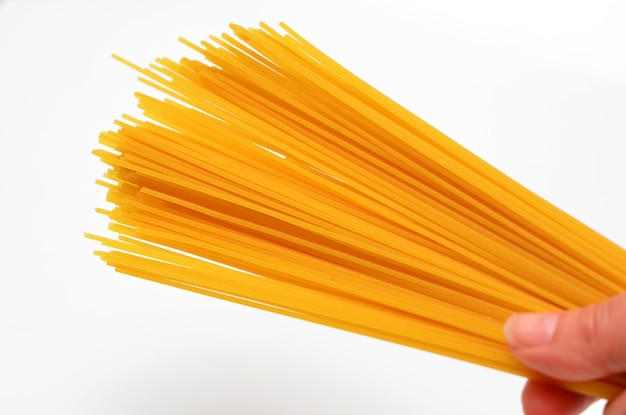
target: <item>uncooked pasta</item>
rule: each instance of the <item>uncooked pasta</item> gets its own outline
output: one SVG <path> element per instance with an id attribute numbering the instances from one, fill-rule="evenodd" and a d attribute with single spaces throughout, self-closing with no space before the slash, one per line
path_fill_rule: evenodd
<path id="1" fill-rule="evenodd" d="M 232 32 L 197 44 L 180 39 L 198 55 L 198 59 L 158 59 L 146 69 L 116 57 L 141 73 L 141 81 L 155 88 L 165 99 L 136 94 L 143 118 L 122 116 L 115 130 L 102 133 L 96 155 L 110 167 L 99 183 L 107 188 L 111 210 L 97 209 L 108 216 L 113 237 L 88 236 L 101 242 L 104 248 L 96 253 L 117 271 L 202 294 L 354 332 L 532 378 L 541 377 L 513 359 L 502 333 L 502 324 L 512 313 L 569 309 L 605 300 L 626 288 L 626 251 L 511 179 L 342 67 L 283 23 L 278 31 L 264 24 L 254 30 L 231 25 Z M 546 379 L 572 391 L 610 398 L 626 386 L 626 378 L 617 376 L 598 381 L 569 384 Z"/>

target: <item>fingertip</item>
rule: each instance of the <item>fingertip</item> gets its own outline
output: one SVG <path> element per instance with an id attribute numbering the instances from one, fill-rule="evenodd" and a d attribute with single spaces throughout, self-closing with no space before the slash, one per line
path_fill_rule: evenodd
<path id="1" fill-rule="evenodd" d="M 522 313 L 511 316 L 506 322 L 504 326 L 504 334 L 510 347 L 515 348 L 530 348 L 540 346 L 549 343 L 554 335 L 559 318 L 559 313 L 540 313 L 536 314 L 530 313 Z"/>
<path id="2" fill-rule="evenodd" d="M 547 414 L 558 415 L 577 415 L 581 413 L 591 405 L 596 399 L 592 397 L 581 395 L 546 384 L 535 381 L 529 380 L 524 389 L 522 395 L 522 402 L 525 415 L 543 415 Z"/>

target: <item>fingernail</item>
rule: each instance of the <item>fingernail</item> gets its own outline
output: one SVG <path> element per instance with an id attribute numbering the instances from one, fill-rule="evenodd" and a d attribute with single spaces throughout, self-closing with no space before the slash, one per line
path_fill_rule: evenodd
<path id="1" fill-rule="evenodd" d="M 534 347 L 548 343 L 554 335 L 558 321 L 559 313 L 544 313 L 538 314 L 524 313 L 514 315 L 508 319 L 504 326 L 504 333 L 509 346 L 517 348 Z"/>

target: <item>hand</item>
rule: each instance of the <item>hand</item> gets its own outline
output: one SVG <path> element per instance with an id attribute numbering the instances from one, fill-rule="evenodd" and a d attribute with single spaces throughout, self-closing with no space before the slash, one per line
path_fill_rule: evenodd
<path id="1" fill-rule="evenodd" d="M 505 335 L 512 353 L 526 366 L 556 379 L 571 381 L 583 381 L 603 378 L 607 376 L 626 372 L 626 292 L 602 303 L 570 311 L 536 314 L 518 314 L 511 317 L 505 325 Z M 535 382 L 529 380 L 522 395 L 523 406 L 526 415 L 576 415 L 582 413 L 595 399 Z M 626 414 L 626 390 L 607 404 L 604 415 L 613 415 Z"/>

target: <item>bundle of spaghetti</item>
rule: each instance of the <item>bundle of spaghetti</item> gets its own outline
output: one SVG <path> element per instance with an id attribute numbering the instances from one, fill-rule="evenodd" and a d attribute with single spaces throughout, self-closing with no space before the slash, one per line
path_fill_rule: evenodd
<path id="1" fill-rule="evenodd" d="M 164 100 L 136 93 L 145 120 L 123 115 L 116 131 L 103 132 L 99 141 L 107 148 L 93 151 L 109 168 L 100 184 L 107 187 L 112 210 L 97 209 L 108 216 L 114 238 L 87 235 L 105 245 L 97 254 L 118 271 L 195 292 L 358 333 L 536 379 L 542 377 L 521 365 L 511 356 L 502 333 L 503 322 L 513 313 L 569 309 L 600 302 L 626 288 L 626 251 L 509 178 L 339 65 L 286 25 L 276 30 L 261 22 L 260 28 L 246 29 L 232 24 L 232 32 L 197 44 L 181 39 L 204 59 L 158 60 L 145 69 L 118 58 L 141 73 L 141 80 L 167 96 Z M 571 390 L 608 399 L 626 386 L 626 377 L 616 376 L 598 381 L 568 383 L 544 379 Z"/>

